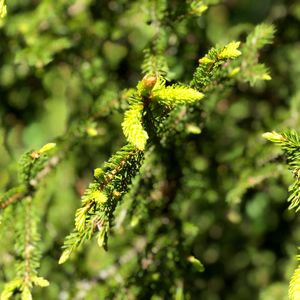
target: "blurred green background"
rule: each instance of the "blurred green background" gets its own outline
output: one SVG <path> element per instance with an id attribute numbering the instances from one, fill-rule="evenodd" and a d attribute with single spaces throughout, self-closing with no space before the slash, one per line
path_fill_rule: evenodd
<path id="1" fill-rule="evenodd" d="M 176 261 L 168 245 L 174 237 L 170 232 L 170 241 L 162 241 L 164 247 L 154 254 L 151 267 L 143 269 L 139 262 L 146 264 L 142 249 L 146 243 L 148 233 L 139 226 L 132 227 L 127 219 L 119 221 L 110 240 L 110 250 L 105 252 L 92 242 L 70 263 L 57 266 L 63 240 L 73 226 L 74 211 L 80 204 L 80 195 L 92 178 L 93 169 L 99 166 L 117 149 L 125 143 L 120 124 L 126 102 L 123 98 L 124 90 L 135 86 L 140 79 L 143 50 L 151 41 L 155 32 L 148 20 L 150 12 L 146 1 L 53 0 L 8 0 L 8 17 L 0 25 L 0 188 L 2 192 L 17 184 L 17 159 L 26 151 L 39 148 L 45 143 L 57 141 L 67 149 L 66 157 L 53 173 L 48 176 L 37 195 L 38 208 L 42 213 L 41 225 L 43 258 L 40 273 L 52 283 L 48 288 L 34 290 L 35 299 L 170 299 L 170 286 L 178 286 L 176 294 L 180 296 L 180 283 L 171 282 L 178 271 L 171 262 Z M 188 246 L 193 254 L 205 265 L 205 273 L 184 270 L 190 275 L 185 278 L 186 299 L 221 300 L 287 300 L 288 282 L 296 264 L 295 257 L 300 240 L 299 218 L 287 208 L 288 186 L 292 180 L 287 170 L 279 168 L 277 173 L 263 166 L 265 162 L 278 157 L 278 151 L 265 143 L 261 137 L 262 132 L 291 127 L 299 130 L 300 88 L 300 1 L 264 0 L 227 0 L 211 7 L 203 16 L 191 18 L 176 25 L 169 37 L 166 55 L 171 72 L 170 79 L 189 83 L 198 60 L 213 46 L 236 39 L 242 41 L 255 24 L 266 22 L 273 23 L 276 28 L 276 36 L 273 44 L 263 49 L 261 59 L 269 68 L 273 80 L 251 86 L 240 83 L 234 86 L 231 92 L 206 104 L 206 109 L 209 113 L 202 134 L 193 136 L 184 146 L 183 184 L 179 188 L 172 210 L 181 216 Z M 0 245 L 0 289 L 13 275 L 13 232 L 8 228 L 1 228 Z M 141 223 L 150 230 L 163 220 L 146 218 Z M 182 1 L 168 0 L 167 4 L 170 11 Z M 154 218 L 156 204 L 148 208 Z M 152 168 L 158 168 L 153 160 Z M 124 202 L 120 210 L 128 205 Z"/>

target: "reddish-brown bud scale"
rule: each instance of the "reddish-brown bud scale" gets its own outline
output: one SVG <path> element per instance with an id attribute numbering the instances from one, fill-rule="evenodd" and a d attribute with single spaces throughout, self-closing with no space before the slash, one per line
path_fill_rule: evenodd
<path id="1" fill-rule="evenodd" d="M 146 88 L 144 89 L 150 90 L 155 86 L 157 79 L 157 77 L 155 76 L 150 75 L 146 75 L 143 79 L 142 81 L 143 85 Z"/>

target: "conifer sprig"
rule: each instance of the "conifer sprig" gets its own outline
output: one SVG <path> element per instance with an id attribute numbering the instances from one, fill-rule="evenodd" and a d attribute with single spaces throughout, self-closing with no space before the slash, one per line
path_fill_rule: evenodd
<path id="1" fill-rule="evenodd" d="M 16 244 L 15 242 L 16 255 L 18 259 L 16 267 L 17 271 L 17 276 L 13 280 L 6 284 L 1 295 L 1 300 L 6 300 L 11 298 L 14 293 L 21 293 L 21 300 L 28 300 L 32 299 L 31 288 L 35 285 L 42 287 L 48 286 L 49 282 L 42 277 L 38 277 L 38 269 L 40 265 L 40 260 L 41 254 L 38 243 L 40 239 L 40 236 L 37 229 L 37 225 L 38 219 L 32 205 L 32 199 L 29 195 L 18 205 L 16 215 L 17 219 L 16 226 Z"/>
<path id="2" fill-rule="evenodd" d="M 294 272 L 291 279 L 289 286 L 289 296 L 290 300 L 298 300 L 300 297 L 300 265 L 298 265 L 298 266 Z M 297 256 L 298 260 L 300 260 L 300 256 Z"/>
<path id="3" fill-rule="evenodd" d="M 20 185 L 20 186 L 12 188 L 1 196 L 0 201 L 0 210 L 3 209 L 4 209 L 13 203 L 23 198 L 25 194 L 26 190 L 26 186 L 24 185 Z"/>
<path id="4" fill-rule="evenodd" d="M 36 184 L 49 172 L 49 161 L 48 152 L 56 146 L 53 142 L 45 145 L 38 150 L 25 153 L 21 158 L 19 164 L 19 171 L 21 184 L 17 187 L 11 189 L 3 195 L 0 200 L 0 209 L 4 209 L 10 205 L 15 205 L 14 213 L 16 232 L 16 240 L 15 245 L 17 261 L 16 267 L 17 273 L 15 278 L 5 285 L 4 289 L 1 295 L 1 300 L 6 300 L 11 298 L 14 293 L 20 293 L 22 300 L 32 300 L 31 289 L 35 284 L 41 287 L 49 285 L 49 282 L 43 278 L 38 276 L 38 269 L 40 265 L 40 261 L 41 253 L 39 247 L 40 236 L 37 229 L 39 219 L 38 215 L 35 211 L 33 204 L 33 197 L 35 193 Z M 54 164 L 53 160 L 50 165 Z"/>
<path id="5" fill-rule="evenodd" d="M 144 108 L 143 103 L 137 103 L 135 104 L 130 106 L 130 108 L 126 111 L 122 125 L 122 127 L 124 134 L 129 142 L 136 146 L 139 150 L 143 151 L 145 149 L 146 143 L 148 139 L 148 135 L 143 126 L 142 122 L 143 114 L 143 110 Z"/>
<path id="6" fill-rule="evenodd" d="M 171 14 L 168 9 L 172 1 L 162 0 L 141 1 L 149 5 L 149 19 L 155 29 L 153 40 L 150 46 L 145 52 L 145 58 L 143 66 L 143 73 L 147 75 L 141 80 L 130 98 L 128 109 L 125 113 L 122 128 L 125 136 L 129 143 L 114 155 L 101 169 L 97 168 L 94 174 L 94 181 L 89 185 L 81 199 L 81 206 L 75 213 L 75 229 L 65 240 L 64 251 L 58 263 L 63 263 L 86 241 L 97 235 L 97 241 L 100 247 L 107 247 L 108 232 L 113 222 L 115 209 L 124 195 L 128 192 L 132 180 L 138 172 L 143 161 L 144 152 L 148 151 L 147 143 L 153 143 L 153 133 L 157 135 L 157 127 L 151 125 L 156 122 L 163 128 L 162 120 L 167 117 L 170 111 L 182 105 L 188 105 L 196 103 L 204 97 L 203 90 L 214 81 L 233 75 L 238 68 L 230 74 L 222 68 L 225 63 L 239 56 L 239 42 L 233 42 L 220 49 L 212 49 L 209 54 L 200 60 L 200 65 L 195 74 L 192 87 L 181 84 L 168 85 L 165 80 L 169 73 L 166 54 L 170 35 L 166 28 L 167 19 Z M 7 285 L 2 295 L 3 299 L 8 299 L 16 292 L 21 292 L 22 300 L 31 300 L 30 288 L 34 285 L 46 286 L 48 282 L 44 279 L 36 276 L 40 255 L 38 247 L 39 235 L 37 231 L 38 222 L 33 207 L 34 194 L 39 182 L 56 164 L 57 160 L 49 160 L 45 153 L 51 149 L 53 145 L 49 144 L 37 151 L 29 152 L 24 155 L 21 164 L 21 184 L 18 188 L 10 190 L 0 200 L 0 209 L 12 205 L 17 208 L 17 218 L 23 221 L 18 223 L 17 248 L 17 253 L 21 260 L 18 269 L 18 277 Z M 207 8 L 209 4 L 218 2 L 214 0 L 199 1 L 186 0 L 183 5 L 188 13 L 184 15 L 201 15 Z M 97 119 L 90 116 L 87 123 L 93 125 L 83 129 L 85 133 L 92 137 L 98 134 L 93 122 Z M 203 267 L 199 260 L 192 256 L 183 256 L 199 271 L 203 271 Z M 169 235 L 163 235 L 166 241 L 174 241 L 175 249 L 179 250 L 176 239 L 169 239 Z M 168 260 L 173 261 L 174 256 L 171 251 L 168 256 Z M 184 296 L 182 292 L 176 292 L 176 299 Z M 183 291 L 180 283 L 176 289 Z M 0 0 L 0 7 L 3 7 L 4 0 Z M 155 241 L 158 233 L 152 236 Z M 0 10 L 1 18 L 4 10 Z M 264 74 L 263 80 L 268 76 Z M 257 65 L 258 70 L 262 65 Z"/>
<path id="7" fill-rule="evenodd" d="M 194 89 L 185 86 L 175 85 L 171 85 L 173 86 L 169 86 L 158 89 L 154 89 L 154 90 L 151 96 L 151 100 L 157 101 L 159 104 L 168 108 L 171 109 L 175 108 L 177 106 L 185 104 L 192 104 L 200 100 L 205 96 L 201 93 Z"/>
<path id="8" fill-rule="evenodd" d="M 167 0 L 152 0 L 146 2 L 149 10 L 149 21 L 151 25 L 154 30 L 154 35 L 151 40 L 150 44 L 144 51 L 144 58 L 142 66 L 141 66 L 143 74 L 154 74 L 157 76 L 166 76 L 169 72 L 166 54 L 166 50 L 168 45 L 168 41 L 167 26 L 166 18 L 168 14 L 167 11 Z"/>
<path id="9" fill-rule="evenodd" d="M 120 199 L 128 190 L 132 179 L 136 174 L 140 168 L 147 141 L 149 137 L 146 126 L 144 125 L 143 116 L 148 113 L 152 105 L 160 105 L 169 110 L 180 105 L 193 103 L 202 99 L 204 95 L 196 90 L 189 87 L 176 85 L 165 87 L 165 80 L 152 75 L 146 75 L 138 84 L 136 90 L 130 98 L 130 104 L 128 109 L 125 113 L 124 120 L 122 124 L 123 132 L 129 143 L 114 155 L 104 166 L 103 170 L 99 168 L 95 170 L 95 180 L 89 186 L 82 197 L 82 207 L 77 210 L 75 216 L 75 230 L 66 238 L 63 252 L 58 263 L 64 263 L 70 256 L 75 251 L 87 240 L 91 239 L 93 235 L 97 232 L 97 241 L 99 246 L 107 247 L 107 236 L 108 230 L 112 222 L 114 211 Z M 165 111 L 161 110 L 155 118 L 163 117 Z"/>
<path id="10" fill-rule="evenodd" d="M 242 54 L 238 49 L 241 42 L 232 42 L 221 48 L 213 48 L 209 50 L 209 51 L 203 58 L 199 59 L 199 65 L 196 70 L 193 76 L 193 79 L 191 83 L 192 87 L 195 87 L 197 90 L 202 91 L 211 83 L 224 75 L 221 69 L 221 67 L 227 60 L 231 60 L 236 58 Z"/>
<path id="11" fill-rule="evenodd" d="M 259 51 L 265 46 L 272 43 L 275 33 L 275 29 L 273 25 L 263 23 L 256 26 L 253 30 L 247 37 L 246 42 L 242 46 L 241 50 L 243 54 L 238 62 L 237 62 L 240 68 L 240 71 L 238 76 L 240 79 L 253 85 L 258 81 L 263 80 L 270 80 L 271 78 L 268 68 L 263 64 L 259 62 Z"/>
<path id="12" fill-rule="evenodd" d="M 103 169 L 99 168 L 95 169 L 94 175 L 95 179 L 89 186 L 82 197 L 82 207 L 76 211 L 75 220 L 75 230 L 67 237 L 63 246 L 64 250 L 59 261 L 60 264 L 64 263 L 74 251 L 78 249 L 86 240 L 90 240 L 97 233 L 97 242 L 100 247 L 107 248 L 107 238 L 108 230 L 112 223 L 114 216 L 114 212 L 118 204 L 122 198 L 127 192 L 131 183 L 132 179 L 138 172 L 143 160 L 143 152 L 139 150 L 131 144 L 128 144 L 111 157 L 104 165 Z"/>
<path id="13" fill-rule="evenodd" d="M 275 143 L 279 145 L 283 151 L 287 160 L 288 165 L 294 176 L 295 180 L 289 188 L 290 195 L 287 202 L 291 202 L 289 208 L 298 211 L 300 210 L 300 138 L 297 132 L 293 130 L 288 130 L 290 131 L 285 131 L 280 133 L 274 132 L 276 131 L 265 133 L 264 132 L 263 137 L 270 141 Z"/>
<path id="14" fill-rule="evenodd" d="M 247 53 L 251 49 L 256 51 L 259 50 L 268 44 L 271 44 L 273 40 L 275 32 L 275 30 L 274 26 L 270 24 L 263 23 L 258 25 L 257 25 L 251 33 L 247 36 L 245 48 L 247 48 Z M 252 52 L 252 56 L 255 56 L 255 53 Z"/>
<path id="15" fill-rule="evenodd" d="M 45 145 L 40 149 L 36 151 L 30 151 L 24 154 L 21 158 L 19 164 L 19 172 L 21 184 L 19 186 L 12 188 L 0 197 L 0 209 L 4 209 L 11 204 L 28 196 L 32 196 L 33 191 L 37 184 L 43 177 L 49 173 L 51 169 L 58 163 L 58 158 L 56 157 L 49 159 L 47 152 L 53 149 L 57 145 L 54 143 L 50 143 Z"/>
<path id="16" fill-rule="evenodd" d="M 253 168 L 242 170 L 240 178 L 238 182 L 234 187 L 227 195 L 226 199 L 230 205 L 237 205 L 240 203 L 243 196 L 247 191 L 247 190 L 256 186 L 267 179 L 274 177 L 278 177 L 281 173 L 284 166 L 280 164 L 276 164 L 272 164 L 266 165 L 260 168 L 257 168 L 254 173 Z"/>
<path id="17" fill-rule="evenodd" d="M 5 4 L 4 0 L 0 0 L 0 19 L 5 17 L 7 13 L 7 8 Z"/>
<path id="18" fill-rule="evenodd" d="M 291 202 L 289 208 L 298 211 L 300 210 L 300 137 L 298 133 L 294 130 L 290 130 L 279 133 L 275 132 L 276 131 L 264 133 L 263 137 L 268 140 L 279 145 L 283 151 L 287 160 L 288 165 L 293 174 L 295 180 L 289 188 L 290 195 L 287 202 Z M 300 296 L 300 266 L 298 266 L 293 275 L 290 282 L 289 289 L 289 296 L 290 300 L 298 300 Z"/>
<path id="19" fill-rule="evenodd" d="M 158 105 L 164 109 L 155 110 L 155 116 L 152 118 L 161 119 L 165 116 L 165 112 L 173 109 L 181 105 L 188 104 L 192 104 L 202 99 L 205 95 L 200 92 L 187 86 L 175 84 L 170 86 L 165 86 L 166 83 L 164 78 L 158 77 L 151 75 L 146 75 L 138 84 L 135 94 L 131 99 L 131 104 L 125 114 L 124 120 L 122 124 L 122 128 L 125 136 L 129 142 L 136 146 L 141 151 L 145 150 L 146 144 L 149 137 L 147 130 L 151 130 L 151 128 L 146 128 L 144 124 L 143 117 L 145 114 L 149 113 L 151 109 Z"/>

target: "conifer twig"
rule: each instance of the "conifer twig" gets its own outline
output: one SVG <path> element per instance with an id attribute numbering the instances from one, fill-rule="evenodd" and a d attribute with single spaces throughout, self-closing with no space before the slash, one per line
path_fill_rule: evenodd
<path id="1" fill-rule="evenodd" d="M 17 201 L 22 199 L 22 196 L 23 198 L 25 194 L 20 192 L 18 192 L 16 193 L 6 200 L 0 203 L 0 209 L 4 209 L 13 203 Z"/>

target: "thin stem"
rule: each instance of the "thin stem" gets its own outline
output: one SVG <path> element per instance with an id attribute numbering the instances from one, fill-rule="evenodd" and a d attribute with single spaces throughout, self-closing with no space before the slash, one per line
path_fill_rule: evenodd
<path id="1" fill-rule="evenodd" d="M 24 197 L 24 193 L 17 193 L 13 195 L 6 200 L 4 202 L 0 203 L 0 209 L 5 209 L 7 207 L 11 204 L 19 200 L 20 200 Z"/>
<path id="2" fill-rule="evenodd" d="M 24 228 L 24 257 L 25 267 L 23 279 L 24 283 L 28 286 L 30 283 L 31 263 L 31 254 L 32 250 L 31 239 L 32 224 L 31 207 L 31 202 L 32 198 L 27 196 L 25 206 Z"/>

